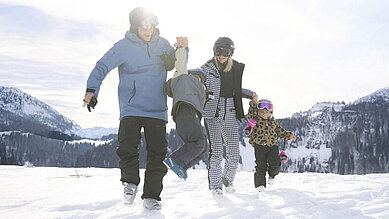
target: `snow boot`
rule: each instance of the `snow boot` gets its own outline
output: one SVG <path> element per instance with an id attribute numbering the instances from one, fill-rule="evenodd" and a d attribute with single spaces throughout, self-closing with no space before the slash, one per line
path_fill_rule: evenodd
<path id="1" fill-rule="evenodd" d="M 164 162 L 169 168 L 170 169 L 180 178 L 186 180 L 187 178 L 187 173 L 185 169 L 181 166 L 176 163 L 169 155 L 164 161 Z"/>
<path id="2" fill-rule="evenodd" d="M 229 193 L 234 193 L 235 191 L 235 190 L 232 184 L 228 183 L 228 182 L 223 176 L 222 180 L 223 184 L 225 187 L 226 192 Z"/>
<path id="3" fill-rule="evenodd" d="M 268 184 L 271 185 L 273 185 L 275 181 L 275 179 L 276 178 L 272 177 L 269 176 L 268 180 Z"/>
<path id="4" fill-rule="evenodd" d="M 161 209 L 161 205 L 160 201 L 159 201 L 155 199 L 147 198 L 148 199 L 144 199 L 143 206 L 145 209 L 152 210 L 159 210 Z"/>
<path id="5" fill-rule="evenodd" d="M 122 182 L 122 184 L 124 187 L 124 192 L 123 201 L 125 204 L 129 204 L 131 205 L 133 203 L 137 193 L 138 189 L 136 185 L 134 184 L 129 183 L 125 182 Z"/>
<path id="6" fill-rule="evenodd" d="M 265 191 L 265 187 L 264 186 L 260 186 L 256 188 L 259 193 L 260 193 Z"/>
<path id="7" fill-rule="evenodd" d="M 223 192 L 221 188 L 214 188 L 216 189 L 211 189 L 212 195 L 215 196 L 219 196 L 223 195 Z"/>

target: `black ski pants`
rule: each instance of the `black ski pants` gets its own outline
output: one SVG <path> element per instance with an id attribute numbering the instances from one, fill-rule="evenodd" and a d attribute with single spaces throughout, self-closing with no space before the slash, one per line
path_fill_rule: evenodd
<path id="1" fill-rule="evenodd" d="M 179 165 L 185 169 L 187 169 L 193 166 L 201 160 L 202 155 L 206 152 L 207 148 L 206 136 L 199 117 L 196 110 L 189 104 L 181 102 L 183 103 L 178 103 L 179 105 L 175 115 L 176 129 L 178 134 L 184 142 L 184 145 L 177 150 L 171 154 L 171 158 Z"/>
<path id="2" fill-rule="evenodd" d="M 166 121 L 154 118 L 138 117 L 123 117 L 120 122 L 118 137 L 119 145 L 116 152 L 119 157 L 119 165 L 121 172 L 121 181 L 134 184 L 138 186 L 140 182 L 139 171 L 139 146 L 141 138 L 141 129 L 143 126 L 145 135 L 146 145 L 147 159 L 143 192 L 142 199 L 149 198 L 155 199 L 160 201 L 160 194 L 163 188 L 162 181 L 167 172 L 167 169 L 163 162 L 165 158 L 167 150 L 166 127 Z"/>
<path id="3" fill-rule="evenodd" d="M 270 147 L 268 146 L 254 145 L 255 153 L 255 159 L 256 165 L 255 169 L 256 171 L 254 174 L 254 183 L 256 188 L 260 186 L 265 186 L 266 188 L 266 172 L 268 172 L 269 176 L 273 178 L 280 173 L 281 162 L 279 154 L 279 149 L 277 145 L 272 146 Z"/>

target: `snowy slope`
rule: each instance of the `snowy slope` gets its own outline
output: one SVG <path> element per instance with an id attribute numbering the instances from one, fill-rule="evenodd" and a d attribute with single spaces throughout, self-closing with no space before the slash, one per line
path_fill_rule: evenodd
<path id="1" fill-rule="evenodd" d="M 389 102 L 389 87 L 388 87 L 381 89 L 371 94 L 361 98 L 354 102 L 354 104 L 358 104 L 362 102 L 375 102 L 381 100 L 386 101 L 384 102 Z"/>
<path id="2" fill-rule="evenodd" d="M 253 218 L 389 218 L 389 174 L 345 175 L 310 173 L 281 173 L 277 178 L 276 184 L 268 188 L 262 195 L 258 195 L 253 186 L 253 172 L 237 172 L 235 183 L 236 193 L 229 194 L 219 197 L 213 197 L 208 189 L 207 170 L 189 170 L 189 177 L 186 182 L 179 180 L 170 170 L 164 179 L 164 189 L 161 195 L 162 201 L 162 211 L 153 211 L 143 210 L 141 196 L 143 190 L 142 186 L 132 206 L 122 205 L 122 187 L 119 179 L 120 169 L 80 168 L 64 168 L 0 166 L 0 218 L 148 218 Z M 141 182 L 143 186 L 143 170 L 141 170 Z"/>
<path id="3" fill-rule="evenodd" d="M 19 89 L 12 87 L 8 87 L 0 86 L 0 108 L 5 111 L 18 116 L 24 119 L 30 120 L 39 124 L 43 124 L 55 130 L 68 134 L 76 134 L 74 133 L 82 128 L 75 122 L 65 117 L 52 108 L 48 105 L 26 93 L 23 92 Z"/>
<path id="4" fill-rule="evenodd" d="M 117 134 L 118 132 L 118 128 L 110 128 L 98 127 L 94 127 L 92 128 L 80 129 L 77 133 L 78 136 L 89 138 L 99 138 L 112 134 Z"/>
<path id="5" fill-rule="evenodd" d="M 350 104 L 326 102 L 316 104 L 309 110 L 305 112 L 296 113 L 290 118 L 280 120 L 280 123 L 297 137 L 297 142 L 287 144 L 287 152 L 289 159 L 287 168 L 283 168 L 284 171 L 293 172 L 302 172 L 306 171 L 323 172 L 333 172 L 345 174 L 360 174 L 372 172 L 387 172 L 388 168 L 387 162 L 382 160 L 387 160 L 387 133 L 389 109 L 388 110 L 389 98 L 389 88 L 383 88 Z"/>

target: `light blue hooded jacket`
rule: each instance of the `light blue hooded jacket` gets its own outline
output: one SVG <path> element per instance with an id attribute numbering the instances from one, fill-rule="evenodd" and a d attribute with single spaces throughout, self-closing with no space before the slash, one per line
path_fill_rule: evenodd
<path id="1" fill-rule="evenodd" d="M 95 90 L 94 94 L 98 96 L 99 90 L 102 82 L 109 72 L 118 66 L 119 77 L 118 94 L 120 110 L 120 119 L 126 116 L 134 116 L 154 118 L 168 121 L 167 108 L 167 98 L 163 91 L 163 86 L 166 80 L 167 74 L 164 63 L 159 56 L 165 53 L 169 54 L 175 51 L 167 40 L 159 36 L 159 32 L 156 28 L 156 33 L 150 42 L 146 43 L 142 40 L 134 33 L 127 31 L 124 38 L 116 43 L 96 64 L 89 77 L 87 83 L 87 88 Z"/>

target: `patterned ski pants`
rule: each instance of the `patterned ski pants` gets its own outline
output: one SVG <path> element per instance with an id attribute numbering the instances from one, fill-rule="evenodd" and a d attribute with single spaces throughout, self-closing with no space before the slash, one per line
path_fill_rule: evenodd
<path id="1" fill-rule="evenodd" d="M 232 185 L 236 172 L 240 158 L 239 149 L 239 123 L 236 117 L 234 104 L 232 98 L 225 99 L 221 98 L 220 100 L 218 117 L 211 119 L 205 119 L 205 123 L 208 135 L 210 146 L 208 171 L 209 189 L 222 188 L 223 183 L 226 186 Z M 223 171 L 222 170 L 221 163 L 223 159 L 223 150 L 222 137 L 226 147 L 226 162 Z"/>

